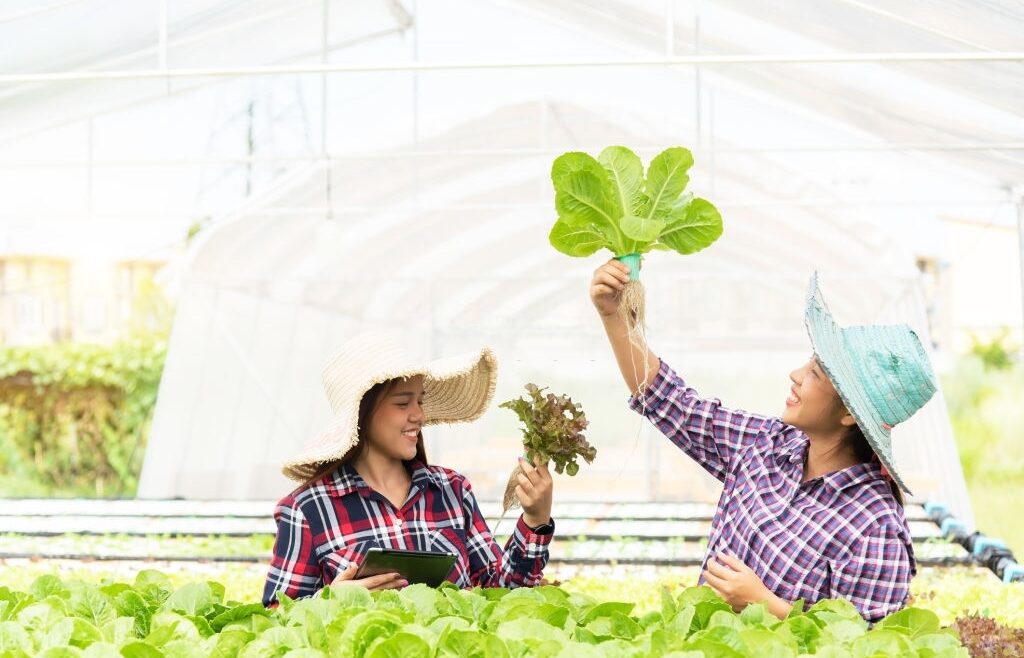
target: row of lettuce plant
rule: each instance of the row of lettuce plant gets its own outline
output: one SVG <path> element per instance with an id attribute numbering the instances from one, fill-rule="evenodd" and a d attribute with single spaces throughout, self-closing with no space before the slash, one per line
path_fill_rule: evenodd
<path id="1" fill-rule="evenodd" d="M 674 596 L 663 590 L 660 609 L 635 616 L 633 603 L 604 601 L 556 587 L 460 590 L 450 585 L 435 589 L 420 585 L 372 594 L 357 586 L 329 589 L 312 598 L 294 601 L 282 596 L 279 607 L 266 610 L 261 604 L 224 601 L 224 586 L 216 582 L 193 582 L 175 589 L 163 573 L 145 569 L 130 583 L 90 584 L 47 575 L 37 578 L 26 593 L 0 586 L 0 658 L 39 656 L 46 658 L 229 658 L 360 656 L 379 658 L 599 656 L 659 656 L 681 658 L 840 656 L 914 656 L 925 658 L 968 656 L 955 630 L 941 627 L 935 613 L 908 607 L 870 628 L 847 600 L 823 601 L 779 621 L 761 605 L 750 606 L 737 615 L 707 587 L 689 588 Z"/>

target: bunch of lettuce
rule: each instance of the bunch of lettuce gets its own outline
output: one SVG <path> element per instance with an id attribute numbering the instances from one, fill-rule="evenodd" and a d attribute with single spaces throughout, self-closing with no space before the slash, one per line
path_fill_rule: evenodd
<path id="1" fill-rule="evenodd" d="M 527 459 L 532 465 L 538 457 L 543 462 L 554 462 L 555 471 L 573 476 L 579 471 L 579 465 L 576 460 L 580 457 L 590 464 L 596 456 L 596 449 L 585 438 L 583 432 L 589 424 L 582 407 L 567 396 L 543 392 L 548 389 L 529 383 L 524 385 L 529 397 L 509 400 L 498 405 L 516 413 L 522 423 L 523 442 Z M 517 466 L 509 479 L 503 500 L 504 512 L 519 504 L 514 492 L 521 469 Z"/>
<path id="2" fill-rule="evenodd" d="M 971 656 L 982 656 L 999 658 L 1013 656 L 1024 656 L 1024 629 L 1005 626 L 990 618 L 976 615 L 958 618 L 954 625 L 960 636 L 963 645 L 969 649 Z"/>
<path id="3" fill-rule="evenodd" d="M 616 257 L 658 250 L 672 250 L 684 255 L 700 251 L 715 242 L 722 233 L 722 218 L 714 205 L 685 191 L 689 181 L 688 171 L 694 162 L 690 150 L 680 147 L 668 148 L 652 159 L 645 174 L 641 160 L 634 152 L 624 146 L 609 146 L 596 159 L 583 152 L 568 152 L 555 159 L 551 172 L 558 218 L 549 235 L 550 243 L 558 250 L 570 256 L 585 257 L 607 247 Z"/>

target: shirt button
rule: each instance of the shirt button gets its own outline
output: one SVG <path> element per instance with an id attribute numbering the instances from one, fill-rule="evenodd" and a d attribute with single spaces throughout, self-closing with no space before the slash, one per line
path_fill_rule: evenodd
<path id="1" fill-rule="evenodd" d="M 396 519 L 394 524 L 396 527 L 400 527 L 403 525 L 403 521 L 400 519 Z"/>

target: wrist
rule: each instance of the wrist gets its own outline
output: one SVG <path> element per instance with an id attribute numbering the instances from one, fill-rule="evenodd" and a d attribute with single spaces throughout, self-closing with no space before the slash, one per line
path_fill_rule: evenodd
<path id="1" fill-rule="evenodd" d="M 750 602 L 751 603 L 763 603 L 768 604 L 772 603 L 774 599 L 778 598 L 765 584 L 761 583 L 759 590 L 754 595 Z"/>
<path id="2" fill-rule="evenodd" d="M 766 594 L 763 602 L 767 605 L 769 612 L 779 619 L 785 619 L 790 613 L 793 607 L 792 603 L 778 596 L 766 588 Z"/>
<path id="3" fill-rule="evenodd" d="M 522 518 L 524 522 L 531 530 L 544 525 L 550 524 L 551 519 L 549 515 L 543 518 L 535 517 L 531 515 L 523 514 Z"/>

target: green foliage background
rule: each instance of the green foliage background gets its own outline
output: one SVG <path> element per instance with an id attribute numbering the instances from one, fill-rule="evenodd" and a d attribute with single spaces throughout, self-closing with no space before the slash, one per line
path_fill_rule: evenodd
<path id="1" fill-rule="evenodd" d="M 1024 478 L 1024 443 L 1019 434 L 1024 424 L 1024 364 L 1014 357 L 1012 349 L 980 343 L 972 354 L 959 359 L 954 369 L 943 378 L 943 388 L 978 528 L 987 535 L 1002 539 L 1024 560 L 1024 515 L 1020 513 L 1019 494 Z"/>
<path id="2" fill-rule="evenodd" d="M 107 346 L 67 343 L 33 347 L 0 347 L 0 494 L 10 496 L 72 495 L 77 496 L 131 496 L 135 494 L 149 427 L 168 345 L 163 334 L 141 334 Z"/>

